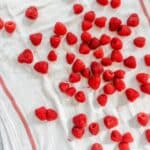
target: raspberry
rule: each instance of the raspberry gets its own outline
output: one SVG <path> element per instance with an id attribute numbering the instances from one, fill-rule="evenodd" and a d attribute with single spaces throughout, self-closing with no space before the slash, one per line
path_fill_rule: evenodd
<path id="1" fill-rule="evenodd" d="M 31 34 L 29 37 L 30 40 L 34 46 L 36 46 L 40 45 L 40 44 L 42 40 L 42 36 L 43 38 L 42 33 L 33 33 L 35 34 Z"/>
<path id="2" fill-rule="evenodd" d="M 50 39 L 50 41 L 49 41 L 51 45 L 53 48 L 57 48 L 59 45 L 61 41 L 61 38 L 59 36 L 55 35 L 53 35 Z"/>
<path id="3" fill-rule="evenodd" d="M 55 26 L 54 27 L 54 33 L 59 36 L 64 35 L 66 34 L 67 30 L 66 26 L 61 22 L 56 22 Z"/>
<path id="4" fill-rule="evenodd" d="M 91 150 L 103 150 L 103 149 L 102 145 L 98 143 L 94 143 L 91 148 Z"/>
<path id="5" fill-rule="evenodd" d="M 97 122 L 92 122 L 89 126 L 89 130 L 92 135 L 97 135 L 98 134 L 100 130 L 99 125 Z"/>
<path id="6" fill-rule="evenodd" d="M 95 49 L 99 47 L 100 45 L 99 39 L 98 39 L 95 37 L 91 39 L 89 45 L 89 46 L 91 49 Z"/>
<path id="7" fill-rule="evenodd" d="M 110 137 L 112 141 L 117 142 L 121 142 L 122 141 L 122 137 L 121 133 L 117 130 L 113 130 L 111 133 L 111 137 Z"/>
<path id="8" fill-rule="evenodd" d="M 86 101 L 86 97 L 84 92 L 82 91 L 78 91 L 75 95 L 75 100 L 78 102 L 82 103 Z"/>
<path id="9" fill-rule="evenodd" d="M 53 50 L 49 52 L 48 57 L 47 57 L 49 61 L 56 61 L 57 59 L 57 55 L 54 50 Z"/>
<path id="10" fill-rule="evenodd" d="M 95 24 L 97 27 L 101 28 L 105 27 L 107 19 L 107 18 L 103 16 L 104 17 L 99 17 L 95 19 Z"/>
<path id="11" fill-rule="evenodd" d="M 144 59 L 146 66 L 150 66 L 150 54 L 146 54 L 144 57 Z"/>
<path id="12" fill-rule="evenodd" d="M 109 3 L 108 0 L 96 0 L 98 4 L 102 5 L 103 6 L 109 5 L 107 4 Z"/>
<path id="13" fill-rule="evenodd" d="M 145 136 L 147 140 L 147 142 L 149 142 L 150 144 L 150 129 L 147 129 L 145 132 Z"/>
<path id="14" fill-rule="evenodd" d="M 88 32 L 84 31 L 81 35 L 81 40 L 85 43 L 89 43 L 91 41 L 92 37 L 92 35 Z"/>
<path id="15" fill-rule="evenodd" d="M 69 84 L 64 82 L 60 82 L 59 84 L 59 88 L 61 91 L 62 92 L 66 92 L 69 87 Z"/>
<path id="16" fill-rule="evenodd" d="M 85 133 L 84 128 L 74 127 L 72 129 L 72 133 L 75 138 L 80 139 L 83 137 L 84 133 Z"/>
<path id="17" fill-rule="evenodd" d="M 93 90 L 97 90 L 100 86 L 101 82 L 101 78 L 98 76 L 93 76 L 89 77 L 88 82 L 88 84 Z"/>
<path id="18" fill-rule="evenodd" d="M 123 45 L 122 41 L 119 39 L 119 38 L 115 37 L 111 39 L 111 45 L 112 49 L 117 50 L 118 50 L 122 49 Z"/>
<path id="19" fill-rule="evenodd" d="M 36 63 L 35 62 L 34 68 L 36 71 L 42 74 L 44 74 L 48 73 L 48 63 L 45 61 L 40 61 Z"/>
<path id="20" fill-rule="evenodd" d="M 109 44 L 111 40 L 110 36 L 106 34 L 102 34 L 104 35 L 101 35 L 100 40 L 100 44 L 103 45 Z"/>
<path id="21" fill-rule="evenodd" d="M 135 46 L 139 48 L 143 48 L 145 45 L 146 40 L 145 37 L 140 37 L 142 36 L 135 38 L 133 42 Z"/>
<path id="22" fill-rule="evenodd" d="M 53 121 L 57 119 L 58 117 L 58 115 L 56 111 L 50 108 L 48 109 L 47 109 L 46 113 L 46 117 L 47 121 Z"/>
<path id="23" fill-rule="evenodd" d="M 38 10 L 36 6 L 31 6 L 28 8 L 27 9 L 25 12 L 25 16 L 29 19 L 33 20 L 37 19 L 38 15 Z"/>
<path id="24" fill-rule="evenodd" d="M 77 38 L 77 37 L 74 33 L 68 32 L 66 36 L 66 40 L 69 45 L 71 45 L 76 44 L 78 39 Z"/>
<path id="25" fill-rule="evenodd" d="M 87 118 L 86 114 L 81 113 L 77 115 L 72 118 L 72 121 L 76 127 L 83 128 L 87 126 Z"/>
<path id="26" fill-rule="evenodd" d="M 42 121 L 45 121 L 46 119 L 46 113 L 47 111 L 45 107 L 43 106 L 41 107 L 40 107 L 36 109 L 35 110 L 35 114 L 38 119 Z"/>
<path id="27" fill-rule="evenodd" d="M 109 115 L 104 117 L 104 122 L 105 126 L 109 129 L 116 127 L 118 124 L 118 119 L 114 116 Z"/>
<path id="28" fill-rule="evenodd" d="M 84 16 L 84 20 L 86 20 L 90 22 L 93 22 L 95 18 L 96 15 L 94 11 L 90 11 L 86 12 Z"/>
<path id="29" fill-rule="evenodd" d="M 69 77 L 69 81 L 72 83 L 75 83 L 80 81 L 81 79 L 81 78 L 80 74 L 76 73 L 71 73 Z"/>
<path id="30" fill-rule="evenodd" d="M 105 70 L 103 74 L 103 77 L 104 81 L 111 81 L 114 77 L 114 72 L 110 70 Z"/>
<path id="31" fill-rule="evenodd" d="M 124 142 L 120 142 L 118 146 L 119 148 L 119 150 L 130 150 L 129 144 Z"/>
<path id="32" fill-rule="evenodd" d="M 4 22 L 2 18 L 0 18 L 0 30 L 2 30 L 4 26 Z"/>
<path id="33" fill-rule="evenodd" d="M 113 73 L 115 74 L 115 78 L 118 78 L 123 79 L 125 75 L 125 71 L 120 69 L 117 70 Z"/>
<path id="34" fill-rule="evenodd" d="M 31 50 L 29 49 L 25 49 L 18 57 L 18 62 L 20 63 L 24 63 L 31 64 L 33 61 L 33 54 Z"/>
<path id="35" fill-rule="evenodd" d="M 134 102 L 140 95 L 139 92 L 132 88 L 127 88 L 129 89 L 126 89 L 125 93 L 127 98 L 130 102 Z"/>
<path id="36" fill-rule="evenodd" d="M 9 33 L 13 33 L 15 31 L 16 27 L 16 23 L 13 21 L 7 21 L 6 23 L 5 21 L 5 25 L 4 28 L 5 26 L 5 31 Z"/>
<path id="37" fill-rule="evenodd" d="M 108 99 L 107 95 L 103 94 L 102 94 L 97 97 L 97 101 L 99 105 L 104 106 L 107 104 Z"/>
<path id="38" fill-rule="evenodd" d="M 109 94 L 110 95 L 114 93 L 115 92 L 115 88 L 113 84 L 112 83 L 108 83 L 104 85 L 103 90 L 105 94 Z"/>
<path id="39" fill-rule="evenodd" d="M 149 115 L 147 113 L 143 112 L 139 112 L 137 115 L 137 120 L 140 125 L 145 126 L 148 124 L 149 120 Z"/>
<path id="40" fill-rule="evenodd" d="M 101 61 L 101 64 L 104 66 L 111 66 L 112 64 L 112 62 L 110 58 L 108 57 L 103 57 Z"/>
<path id="41" fill-rule="evenodd" d="M 82 23 L 82 30 L 85 31 L 86 31 L 92 28 L 92 23 L 86 20 L 85 19 Z"/>
<path id="42" fill-rule="evenodd" d="M 115 9 L 116 8 L 120 7 L 121 3 L 121 0 L 111 0 L 111 7 Z"/>
<path id="43" fill-rule="evenodd" d="M 148 82 L 149 78 L 149 74 L 145 73 L 138 73 L 136 76 L 136 80 L 140 83 L 144 84 Z"/>
<path id="44" fill-rule="evenodd" d="M 129 68 L 131 69 L 135 69 L 137 65 L 136 60 L 137 59 L 133 56 L 131 56 L 127 57 L 124 61 L 124 65 Z"/>
<path id="45" fill-rule="evenodd" d="M 123 56 L 121 52 L 122 51 L 117 50 L 113 50 L 111 54 L 111 60 L 115 62 L 118 62 L 119 63 L 123 61 Z"/>
<path id="46" fill-rule="evenodd" d="M 67 53 L 66 56 L 66 60 L 68 64 L 72 64 L 75 58 L 75 54 L 71 53 Z"/>
<path id="47" fill-rule="evenodd" d="M 72 68 L 73 72 L 78 73 L 76 72 L 81 72 L 85 67 L 85 66 L 84 62 L 80 59 L 76 59 L 76 60 L 73 65 Z"/>
<path id="48" fill-rule="evenodd" d="M 73 5 L 73 10 L 74 14 L 78 14 L 82 13 L 84 9 L 82 5 L 78 3 L 77 3 Z"/>
<path id="49" fill-rule="evenodd" d="M 99 76 L 103 71 L 104 70 L 103 66 L 99 63 L 95 61 L 94 61 L 92 62 L 91 63 L 91 70 L 94 76 L 95 74 L 95 76 L 98 75 Z"/>
<path id="50" fill-rule="evenodd" d="M 130 15 L 127 20 L 127 25 L 133 27 L 134 27 L 138 26 L 140 21 L 139 22 L 139 18 L 138 14 L 134 13 Z"/>
<path id="51" fill-rule="evenodd" d="M 83 77 L 88 78 L 89 78 L 91 73 L 90 74 L 90 69 L 88 68 L 84 68 L 81 73 Z"/>
<path id="52" fill-rule="evenodd" d="M 133 142 L 134 140 L 130 132 L 126 132 L 122 137 L 122 142 L 129 143 Z"/>
<path id="53" fill-rule="evenodd" d="M 118 29 L 118 34 L 121 36 L 129 36 L 131 33 L 131 29 L 126 25 L 120 25 L 120 27 Z"/>
<path id="54" fill-rule="evenodd" d="M 122 22 L 119 18 L 115 17 L 111 17 L 113 18 L 110 18 L 109 23 L 109 30 L 112 31 L 117 31 L 119 28 Z"/>
<path id="55" fill-rule="evenodd" d="M 116 89 L 116 90 L 121 91 L 125 89 L 126 87 L 125 83 L 122 79 L 116 78 L 115 78 L 113 83 Z"/>
<path id="56" fill-rule="evenodd" d="M 95 50 L 93 54 L 95 58 L 100 59 L 98 58 L 103 58 L 104 56 L 104 52 L 102 48 L 98 48 L 100 49 Z"/>
<path id="57" fill-rule="evenodd" d="M 140 88 L 143 93 L 148 94 L 150 95 L 150 83 L 144 83 L 146 84 L 142 84 Z"/>
<path id="58" fill-rule="evenodd" d="M 65 91 L 66 95 L 67 95 L 71 97 L 75 95 L 74 94 L 76 93 L 76 88 L 74 87 L 70 87 Z"/>
<path id="59" fill-rule="evenodd" d="M 84 43 L 81 43 L 79 48 L 79 52 L 82 54 L 88 54 L 90 51 L 90 49 L 88 45 Z"/>

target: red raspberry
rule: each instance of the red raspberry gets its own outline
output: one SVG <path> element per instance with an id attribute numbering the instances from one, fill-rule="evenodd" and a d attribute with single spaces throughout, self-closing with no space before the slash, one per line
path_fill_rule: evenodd
<path id="1" fill-rule="evenodd" d="M 145 135 L 148 143 L 149 142 L 150 144 L 150 129 L 148 129 L 145 131 Z"/>
<path id="2" fill-rule="evenodd" d="M 89 43 L 91 40 L 92 39 L 92 35 L 88 32 L 84 31 L 81 35 L 81 40 L 86 43 Z"/>
<path id="3" fill-rule="evenodd" d="M 0 30 L 2 30 L 4 26 L 4 20 L 3 22 L 2 18 L 0 18 Z"/>
<path id="4" fill-rule="evenodd" d="M 91 49 L 95 49 L 99 47 L 100 45 L 99 39 L 98 39 L 95 37 L 93 37 L 90 41 L 89 46 Z"/>
<path id="5" fill-rule="evenodd" d="M 125 71 L 121 69 L 119 69 L 114 72 L 115 76 L 115 78 L 118 78 L 123 79 L 125 75 Z"/>
<path id="6" fill-rule="evenodd" d="M 100 128 L 98 123 L 96 122 L 92 122 L 89 126 L 89 130 L 92 135 L 96 135 L 100 132 Z"/>
<path id="7" fill-rule="evenodd" d="M 133 27 L 134 27 L 138 26 L 140 21 L 139 22 L 139 18 L 138 14 L 134 13 L 130 15 L 127 20 L 127 25 Z"/>
<path id="8" fill-rule="evenodd" d="M 111 7 L 115 9 L 116 8 L 120 7 L 121 3 L 121 0 L 111 0 Z"/>
<path id="9" fill-rule="evenodd" d="M 46 117 L 47 121 L 53 121 L 57 119 L 58 117 L 58 115 L 56 111 L 50 108 L 48 109 L 47 109 L 46 113 Z"/>
<path id="10" fill-rule="evenodd" d="M 95 74 L 95 76 L 98 75 L 99 76 L 103 71 L 104 70 L 103 66 L 99 63 L 95 61 L 94 61 L 92 62 L 91 63 L 91 70 L 94 76 Z"/>
<path id="11" fill-rule="evenodd" d="M 140 95 L 139 92 L 132 88 L 127 88 L 129 89 L 126 89 L 125 93 L 127 98 L 130 102 L 134 102 Z"/>
<path id="12" fill-rule="evenodd" d="M 112 64 L 112 60 L 108 57 L 103 57 L 101 61 L 101 64 L 104 66 L 111 66 Z"/>
<path id="13" fill-rule="evenodd" d="M 9 33 L 13 33 L 15 31 L 16 27 L 16 23 L 13 21 L 8 21 L 6 22 L 5 23 L 5 31 Z"/>
<path id="14" fill-rule="evenodd" d="M 111 116 L 109 115 L 104 117 L 104 122 L 105 126 L 109 129 L 116 127 L 118 124 L 118 120 L 115 116 Z"/>
<path id="15" fill-rule="evenodd" d="M 138 73 L 136 76 L 136 80 L 140 83 L 144 84 L 148 82 L 149 78 L 149 74 L 145 73 Z"/>
<path id="16" fill-rule="evenodd" d="M 75 95 L 75 100 L 80 103 L 84 103 L 86 101 L 86 97 L 84 92 L 82 91 L 78 91 Z"/>
<path id="17" fill-rule="evenodd" d="M 145 37 L 140 37 L 142 36 L 135 38 L 133 42 L 135 46 L 139 48 L 143 48 L 145 45 L 146 40 Z"/>
<path id="18" fill-rule="evenodd" d="M 85 43 L 81 43 L 79 48 L 79 52 L 82 54 L 87 54 L 91 51 L 90 50 L 89 46 Z"/>
<path id="19" fill-rule="evenodd" d="M 136 60 L 137 59 L 133 56 L 130 56 L 125 59 L 124 60 L 124 65 L 127 67 L 131 69 L 135 69 L 137 65 Z"/>
<path id="20" fill-rule="evenodd" d="M 66 92 L 69 87 L 69 84 L 64 82 L 60 82 L 59 87 L 59 88 L 61 91 L 62 92 Z"/>
<path id="21" fill-rule="evenodd" d="M 78 39 L 77 38 L 77 37 L 74 33 L 68 32 L 66 36 L 67 43 L 70 45 L 76 44 Z"/>
<path id="22" fill-rule="evenodd" d="M 118 62 L 119 63 L 123 61 L 123 56 L 121 52 L 122 51 L 117 50 L 113 50 L 111 54 L 111 60 L 115 62 Z"/>
<path id="23" fill-rule="evenodd" d="M 71 73 L 69 77 L 69 81 L 72 83 L 75 83 L 80 81 L 81 79 L 81 77 L 79 73 Z"/>
<path id="24" fill-rule="evenodd" d="M 64 35 L 66 34 L 67 30 L 66 26 L 61 22 L 56 22 L 55 26 L 54 27 L 54 33 L 59 36 Z"/>
<path id="25" fill-rule="evenodd" d="M 145 64 L 148 66 L 150 66 L 150 54 L 146 54 L 144 57 Z"/>
<path id="26" fill-rule="evenodd" d="M 92 22 L 96 19 L 95 18 L 96 15 L 94 11 L 89 11 L 87 12 L 86 12 L 84 16 L 84 20 L 86 20 L 90 22 Z"/>
<path id="27" fill-rule="evenodd" d="M 142 85 L 141 85 L 140 89 L 142 89 L 140 90 L 146 94 L 149 94 L 150 96 L 150 83 L 146 83 Z"/>
<path id="28" fill-rule="evenodd" d="M 115 130 L 114 129 L 111 133 L 111 140 L 115 142 L 121 142 L 122 140 L 122 136 L 120 132 L 121 131 Z"/>
<path id="29" fill-rule="evenodd" d="M 25 49 L 18 57 L 18 62 L 20 63 L 24 63 L 31 64 L 33 61 L 33 54 L 31 50 L 29 49 Z"/>
<path id="30" fill-rule="evenodd" d="M 92 28 L 92 23 L 88 21 L 84 20 L 82 23 L 82 30 L 85 31 L 86 31 Z"/>
<path id="31" fill-rule="evenodd" d="M 29 37 L 30 40 L 34 46 L 37 46 L 41 44 L 42 38 L 43 37 L 42 33 L 33 33 L 35 34 L 31 34 Z"/>
<path id="32" fill-rule="evenodd" d="M 98 58 L 103 58 L 104 56 L 104 52 L 102 48 L 98 48 L 100 49 L 95 50 L 93 54 L 95 58 L 100 59 Z"/>
<path id="33" fill-rule="evenodd" d="M 115 37 L 111 39 L 111 45 L 112 49 L 117 50 L 118 50 L 122 49 L 123 45 L 122 41 L 119 39 L 119 38 Z"/>
<path id="34" fill-rule="evenodd" d="M 57 55 L 53 49 L 52 51 L 50 51 L 47 57 L 49 61 L 56 61 L 57 59 Z"/>
<path id="35" fill-rule="evenodd" d="M 128 143 L 132 143 L 134 140 L 130 132 L 126 132 L 122 137 L 122 142 Z"/>
<path id="36" fill-rule="evenodd" d="M 99 105 L 104 106 L 107 104 L 108 99 L 107 95 L 103 94 L 102 94 L 97 97 L 97 101 Z"/>
<path id="37" fill-rule="evenodd" d="M 74 87 L 70 87 L 65 91 L 66 95 L 67 95 L 71 97 L 75 95 L 74 94 L 76 93 L 76 88 Z"/>
<path id="38" fill-rule="evenodd" d="M 110 36 L 106 34 L 102 34 L 104 35 L 101 35 L 100 40 L 100 44 L 103 45 L 109 44 L 111 40 Z"/>
<path id="39" fill-rule="evenodd" d="M 126 87 L 125 83 L 122 79 L 116 78 L 115 78 L 113 83 L 117 91 L 118 89 L 119 92 L 125 89 Z"/>
<path id="40" fill-rule="evenodd" d="M 41 107 L 40 107 L 36 109 L 35 110 L 35 114 L 38 119 L 42 121 L 45 121 L 46 119 L 46 113 L 47 111 L 45 107 L 43 106 Z"/>
<path id="41" fill-rule="evenodd" d="M 93 89 L 95 90 L 99 88 L 101 83 L 101 78 L 98 76 L 93 76 L 89 77 L 88 81 L 88 85 Z"/>
<path id="42" fill-rule="evenodd" d="M 80 139 L 83 137 L 84 133 L 85 133 L 84 128 L 74 127 L 72 129 L 72 134 L 75 138 Z"/>
<path id="43" fill-rule="evenodd" d="M 78 3 L 77 3 L 73 5 L 73 10 L 74 14 L 78 14 L 82 13 L 84 9 L 82 5 Z"/>
<path id="44" fill-rule="evenodd" d="M 111 81 L 114 77 L 114 72 L 110 70 L 105 70 L 103 74 L 103 77 L 104 81 Z"/>
<path id="45" fill-rule="evenodd" d="M 48 73 L 48 63 L 45 61 L 40 61 L 36 63 L 35 62 L 34 68 L 36 71 L 42 74 L 44 74 Z"/>
<path id="46" fill-rule="evenodd" d="M 120 26 L 122 22 L 119 18 L 115 17 L 111 17 L 113 18 L 110 18 L 109 23 L 109 30 L 112 31 L 117 31 Z"/>
<path id="47" fill-rule="evenodd" d="M 35 6 L 31 6 L 28 8 L 27 9 L 25 12 L 25 16 L 29 19 L 33 20 L 37 19 L 38 15 L 38 8 Z"/>
<path id="48" fill-rule="evenodd" d="M 87 118 L 86 114 L 80 113 L 81 114 L 75 115 L 72 119 L 72 121 L 76 127 L 83 128 L 87 126 Z"/>
<path id="49" fill-rule="evenodd" d="M 91 148 L 91 150 L 103 150 L 103 149 L 102 145 L 98 143 L 94 143 Z"/>
<path id="50" fill-rule="evenodd" d="M 101 28 L 105 27 L 107 19 L 104 15 L 103 17 L 99 17 L 95 19 L 95 25 L 100 28 Z"/>
<path id="51" fill-rule="evenodd" d="M 89 68 L 84 68 L 81 73 L 83 77 L 88 78 L 89 78 L 91 73 Z"/>
<path id="52" fill-rule="evenodd" d="M 53 48 L 57 48 L 59 45 L 61 41 L 61 38 L 59 36 L 55 35 L 53 35 L 50 39 L 50 41 L 49 41 L 51 45 Z"/>
<path id="53" fill-rule="evenodd" d="M 107 4 L 109 3 L 108 0 L 96 0 L 98 4 L 102 5 L 103 6 L 109 5 Z"/>
<path id="54" fill-rule="evenodd" d="M 129 36 L 131 33 L 131 29 L 126 25 L 120 25 L 120 27 L 118 29 L 118 34 L 121 36 Z"/>
<path id="55" fill-rule="evenodd" d="M 149 120 L 149 115 L 147 113 L 143 112 L 139 112 L 137 115 L 137 120 L 140 125 L 145 126 L 148 124 Z"/>
<path id="56" fill-rule="evenodd" d="M 66 56 L 66 60 L 68 64 L 72 64 L 75 58 L 75 54 L 71 53 L 67 53 Z"/>
<path id="57" fill-rule="evenodd" d="M 85 67 L 85 66 L 84 62 L 80 59 L 76 59 L 76 60 L 73 65 L 72 68 L 73 72 L 78 73 L 76 72 L 81 72 Z"/>
<path id="58" fill-rule="evenodd" d="M 110 95 L 114 93 L 115 92 L 115 88 L 113 84 L 112 83 L 108 83 L 104 85 L 103 89 L 105 94 L 109 94 Z"/>
<path id="59" fill-rule="evenodd" d="M 130 150 L 129 144 L 124 142 L 120 142 L 118 148 L 119 146 L 119 150 Z"/>

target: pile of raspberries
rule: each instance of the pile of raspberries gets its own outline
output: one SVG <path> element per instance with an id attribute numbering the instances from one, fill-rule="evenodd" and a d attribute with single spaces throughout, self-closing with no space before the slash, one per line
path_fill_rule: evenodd
<path id="1" fill-rule="evenodd" d="M 122 50 L 124 45 L 120 37 L 127 37 L 131 35 L 134 28 L 138 27 L 140 23 L 140 19 L 137 13 L 131 13 L 124 24 L 119 17 L 112 17 L 108 20 L 107 16 L 96 16 L 95 11 L 91 10 L 84 12 L 84 6 L 79 3 L 75 3 L 72 8 L 72 12 L 76 15 L 83 17 L 81 24 L 81 33 L 80 37 L 69 31 L 64 23 L 59 21 L 54 24 L 53 31 L 53 35 L 49 38 L 49 43 L 53 50 L 50 51 L 47 56 L 47 60 L 43 60 L 36 62 L 34 62 L 34 56 L 32 50 L 28 49 L 24 49 L 17 59 L 19 64 L 30 64 L 34 63 L 33 67 L 35 71 L 43 75 L 48 73 L 49 64 L 58 60 L 56 48 L 57 50 L 62 42 L 66 42 L 70 47 L 78 43 L 78 52 L 82 55 L 87 55 L 92 53 L 95 59 L 95 60 L 91 62 L 90 66 L 86 66 L 84 60 L 80 59 L 72 52 L 66 52 L 66 63 L 71 66 L 71 72 L 68 76 L 68 82 L 61 81 L 58 86 L 61 92 L 69 97 L 73 97 L 77 103 L 86 103 L 87 99 L 85 91 L 76 89 L 73 85 L 80 82 L 83 78 L 87 80 L 87 84 L 91 90 L 97 90 L 102 88 L 104 92 L 97 97 L 97 104 L 103 107 L 107 105 L 108 101 L 108 96 L 118 92 L 124 92 L 128 101 L 132 103 L 140 97 L 140 92 L 131 87 L 126 87 L 126 84 L 124 80 L 126 74 L 126 70 L 120 69 L 114 70 L 106 69 L 115 63 L 122 63 L 128 69 L 137 69 L 137 61 L 135 56 L 131 55 L 126 58 L 123 57 Z M 130 143 L 134 142 L 134 137 L 129 131 L 122 133 L 118 130 L 113 128 L 118 126 L 119 122 L 117 117 L 110 115 L 108 115 L 103 118 L 104 126 L 109 130 L 111 129 L 110 139 L 114 142 L 118 143 L 118 150 L 130 150 Z M 88 116 L 82 112 L 72 117 L 73 126 L 71 131 L 74 138 L 79 139 L 83 138 L 87 127 L 91 135 L 95 136 L 100 133 L 100 126 L 98 122 L 94 122 L 88 123 Z M 38 119 L 42 121 L 53 121 L 59 118 L 57 111 L 51 108 L 46 108 L 42 106 L 35 110 L 35 114 Z M 150 95 L 150 89 L 149 74 L 145 72 L 139 72 L 135 77 L 140 87 L 142 93 Z M 39 16 L 38 8 L 35 5 L 30 7 L 25 10 L 25 17 L 31 21 L 36 21 Z M 118 9 L 121 5 L 121 0 L 96 0 L 97 5 L 107 7 L 110 5 L 112 9 Z M 106 28 L 106 24 L 110 32 L 116 33 L 116 36 L 112 37 L 108 34 L 103 34 L 99 37 L 95 37 L 90 33 L 90 29 L 94 26 L 99 29 Z M 16 28 L 16 23 L 13 21 L 9 21 L 5 22 L 0 18 L 0 30 L 4 27 L 5 31 L 12 35 Z M 30 34 L 29 39 L 35 48 L 42 43 L 43 37 L 41 32 Z M 149 114 L 140 111 L 137 115 L 137 122 L 142 126 L 148 125 L 150 118 Z M 146 38 L 142 36 L 138 36 L 129 44 L 133 44 L 139 49 L 144 47 L 146 43 Z M 98 143 L 93 143 L 90 150 L 103 150 L 102 144 Z M 150 67 L 150 54 L 146 54 L 143 59 L 147 67 Z M 110 55 L 106 57 L 104 48 L 109 45 L 112 51 Z M 148 142 L 150 142 L 150 129 L 145 130 L 145 136 Z M 100 87 L 102 82 L 104 82 L 104 86 Z M 79 43 L 79 37 L 81 40 Z"/>

